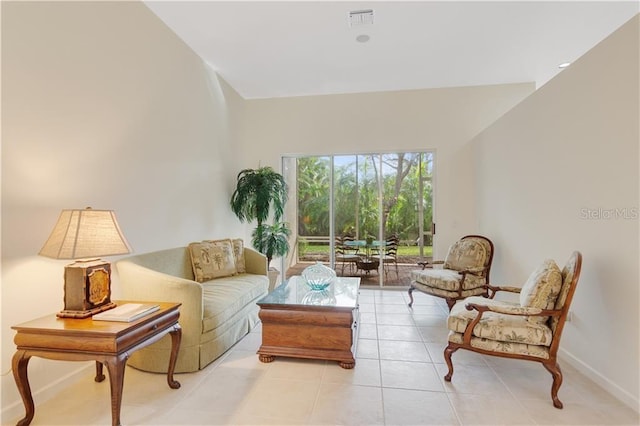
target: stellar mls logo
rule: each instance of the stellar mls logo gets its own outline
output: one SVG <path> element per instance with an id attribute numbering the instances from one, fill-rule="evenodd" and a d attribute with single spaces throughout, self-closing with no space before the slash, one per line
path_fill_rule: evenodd
<path id="1" fill-rule="evenodd" d="M 580 211 L 580 218 L 586 220 L 637 220 L 640 216 L 640 210 L 635 207 L 629 208 L 628 206 L 623 208 L 613 208 L 609 209 L 599 208 L 582 208 Z"/>

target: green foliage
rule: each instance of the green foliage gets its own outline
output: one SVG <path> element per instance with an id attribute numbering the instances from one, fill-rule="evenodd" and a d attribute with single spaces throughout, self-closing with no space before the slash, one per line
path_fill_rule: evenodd
<path id="1" fill-rule="evenodd" d="M 279 221 L 283 215 L 284 209 L 288 196 L 288 189 L 285 181 L 282 175 L 274 171 L 271 167 L 266 166 L 258 169 L 247 169 L 243 170 L 238 174 L 236 188 L 231 198 L 230 205 L 232 210 L 240 220 L 241 222 L 248 221 L 257 220 L 259 226 L 268 219 L 270 211 L 273 210 L 273 216 L 275 221 Z"/>
<path id="2" fill-rule="evenodd" d="M 329 186 L 330 182 L 329 175 L 329 162 L 327 157 L 303 157 L 298 160 L 298 171 L 297 183 L 298 189 L 299 235 L 319 235 L 329 229 Z"/>
<path id="3" fill-rule="evenodd" d="M 266 166 L 256 169 L 244 169 L 238 174 L 236 188 L 230 200 L 230 207 L 241 222 L 256 220 L 257 226 L 252 235 L 254 248 L 267 256 L 269 263 L 273 256 L 283 256 L 288 253 L 289 245 L 287 238 L 291 233 L 287 225 L 279 222 L 283 215 L 286 202 L 288 198 L 288 189 L 284 178 L 281 174 L 274 171 L 271 167 Z M 274 225 L 263 225 L 273 210 Z"/>
<path id="4" fill-rule="evenodd" d="M 309 247 L 309 243 L 306 238 L 300 237 L 298 240 L 298 252 L 299 256 L 303 256 L 306 254 Z"/>
<path id="5" fill-rule="evenodd" d="M 398 154 L 340 156 L 341 161 L 334 166 L 334 192 L 335 230 L 336 234 L 350 233 L 363 238 L 367 235 L 377 236 L 380 221 L 383 222 L 385 235 L 396 234 L 403 240 L 417 240 L 419 236 L 419 211 L 418 207 L 421 203 L 424 209 L 423 226 L 425 231 L 430 231 L 432 220 L 432 155 L 428 153 L 396 153 Z M 328 236 L 330 220 L 329 203 L 330 157 L 303 157 L 298 160 L 298 200 L 299 224 L 298 235 L 303 236 Z M 380 175 L 383 175 L 381 185 L 383 192 L 383 218 L 379 217 L 379 207 L 380 199 L 378 193 Z M 420 179 L 424 190 L 420 193 Z"/>
<path id="6" fill-rule="evenodd" d="M 257 227 L 252 234 L 252 243 L 255 248 L 267 257 L 268 264 L 270 264 L 272 258 L 284 256 L 288 253 L 290 247 L 289 244 L 289 238 L 291 231 L 286 222 L 277 222 L 272 225 L 264 224 Z"/>

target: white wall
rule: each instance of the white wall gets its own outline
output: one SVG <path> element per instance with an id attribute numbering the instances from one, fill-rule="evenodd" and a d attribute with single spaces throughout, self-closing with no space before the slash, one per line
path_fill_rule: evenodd
<path id="1" fill-rule="evenodd" d="M 295 155 L 334 154 L 430 150 L 436 150 L 435 183 L 435 219 L 437 223 L 436 255 L 444 256 L 449 245 L 461 236 L 477 230 L 474 207 L 473 158 L 469 140 L 532 92 L 534 88 L 533 83 L 441 89 L 252 100 L 246 102 L 246 123 L 242 139 L 244 166 L 255 167 L 261 162 L 279 168 L 281 154 Z"/>
<path id="2" fill-rule="evenodd" d="M 245 230 L 227 207 L 238 169 L 235 136 L 230 125 L 240 119 L 243 100 L 222 81 L 153 14 L 140 2 L 2 2 L 2 344 L 1 372 L 8 372 L 15 347 L 10 326 L 62 309 L 63 267 L 69 261 L 56 261 L 36 256 L 62 209 L 91 207 L 116 210 L 122 229 L 136 253 L 183 245 L 194 240 L 244 234 Z M 44 397 L 46 389 L 87 364 L 33 359 L 29 367 L 30 380 L 36 399 Z M 2 377 L 2 418 L 8 420 L 24 412 L 11 374 Z M 117 277 L 113 285 L 114 296 L 119 296 Z"/>
<path id="3" fill-rule="evenodd" d="M 561 344 L 562 356 L 585 372 L 630 405 L 638 409 L 639 367 L 638 333 L 639 315 L 639 234 L 638 217 L 639 197 L 639 20 L 637 16 L 496 122 L 473 141 L 476 147 L 478 218 L 481 232 L 491 236 L 497 246 L 491 280 L 520 286 L 543 258 L 554 258 L 561 266 L 573 250 L 581 251 L 584 257 L 582 274 L 572 306 L 573 321 L 566 325 Z M 596 215 L 589 220 L 584 217 L 589 214 Z"/>

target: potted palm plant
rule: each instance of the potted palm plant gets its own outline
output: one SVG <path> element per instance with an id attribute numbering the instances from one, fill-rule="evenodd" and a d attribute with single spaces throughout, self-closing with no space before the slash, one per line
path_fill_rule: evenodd
<path id="1" fill-rule="evenodd" d="M 283 176 L 268 166 L 264 166 L 257 169 L 244 169 L 238 174 L 236 188 L 232 195 L 230 202 L 231 209 L 241 222 L 257 220 L 257 226 L 252 234 L 252 243 L 255 249 L 267 256 L 269 266 L 272 258 L 284 256 L 288 253 L 290 230 L 286 223 L 280 222 L 284 212 L 284 207 L 288 198 L 288 189 Z M 271 273 L 274 268 L 270 268 L 270 288 L 274 287 L 279 272 Z M 271 213 L 275 224 L 271 225 L 265 224 Z"/>
<path id="2" fill-rule="evenodd" d="M 286 222 L 277 222 L 272 225 L 265 224 L 261 225 L 262 229 L 256 228 L 252 234 L 252 243 L 254 247 L 262 249 L 262 253 L 267 257 L 267 261 L 269 265 L 272 258 L 285 256 L 289 251 L 289 238 L 291 231 Z"/>

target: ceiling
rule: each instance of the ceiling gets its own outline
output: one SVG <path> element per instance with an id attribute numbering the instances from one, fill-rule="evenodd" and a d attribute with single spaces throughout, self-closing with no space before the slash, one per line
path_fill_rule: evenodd
<path id="1" fill-rule="evenodd" d="M 501 84 L 535 81 L 538 88 L 559 72 L 558 64 L 574 61 L 640 11 L 638 1 L 533 1 L 472 1 L 354 2 L 340 1 L 256 2 L 234 1 L 145 1 L 148 7 L 246 99 Z M 347 24 L 349 11 L 374 9 L 374 24 L 351 27 Z M 358 35 L 368 35 L 370 39 L 364 43 L 356 41 Z"/>

